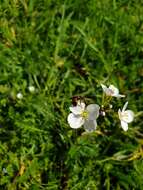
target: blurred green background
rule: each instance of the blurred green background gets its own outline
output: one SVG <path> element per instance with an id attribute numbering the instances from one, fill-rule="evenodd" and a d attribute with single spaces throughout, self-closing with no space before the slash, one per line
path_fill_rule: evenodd
<path id="1" fill-rule="evenodd" d="M 143 190 L 143 110 L 143 9 L 143 2 L 139 0 L 35 0 L 1 0 L 0 3 L 0 189 L 3 190 Z M 77 130 L 71 129 L 67 122 L 67 117 L 72 96 L 79 95 L 86 97 L 89 103 L 96 103 L 101 104 L 102 92 L 101 83 L 108 85 L 113 84 L 119 88 L 121 93 L 126 95 L 126 99 L 114 100 L 115 111 L 118 107 L 122 107 L 125 101 L 129 101 L 129 108 L 135 112 L 135 121 L 129 125 L 129 129 L 126 133 L 121 129 L 119 120 L 113 115 L 107 115 L 107 117 L 99 119 L 97 131 L 87 134 L 82 128 Z M 28 89 L 29 86 L 35 86 L 35 91 L 31 93 Z M 23 97 L 21 100 L 17 98 L 17 93 L 22 93 Z"/>

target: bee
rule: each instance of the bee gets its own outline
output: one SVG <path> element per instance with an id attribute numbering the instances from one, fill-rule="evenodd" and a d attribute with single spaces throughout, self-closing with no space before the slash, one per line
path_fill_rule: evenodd
<path id="1" fill-rule="evenodd" d="M 78 103 L 81 102 L 79 103 L 84 102 L 85 102 L 84 97 L 80 96 L 74 96 L 70 99 L 72 99 L 72 104 L 73 106 L 77 106 Z"/>

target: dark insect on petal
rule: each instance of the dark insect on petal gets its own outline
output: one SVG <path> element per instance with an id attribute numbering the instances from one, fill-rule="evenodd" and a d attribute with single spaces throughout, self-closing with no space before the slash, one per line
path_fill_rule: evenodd
<path id="1" fill-rule="evenodd" d="M 80 96 L 74 96 L 70 99 L 72 99 L 72 104 L 73 106 L 77 106 L 77 104 L 80 100 L 80 102 L 84 102 L 84 97 Z"/>

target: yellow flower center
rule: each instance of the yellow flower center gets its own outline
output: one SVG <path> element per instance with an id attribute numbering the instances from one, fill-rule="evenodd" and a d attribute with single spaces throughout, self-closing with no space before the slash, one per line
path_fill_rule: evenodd
<path id="1" fill-rule="evenodd" d="M 87 111 L 83 111 L 81 114 L 81 118 L 82 117 L 85 119 L 89 118 L 88 117 L 88 112 Z"/>

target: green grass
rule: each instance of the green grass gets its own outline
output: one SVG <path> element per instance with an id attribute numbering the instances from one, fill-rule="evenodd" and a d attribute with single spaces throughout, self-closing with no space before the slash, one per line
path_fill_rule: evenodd
<path id="1" fill-rule="evenodd" d="M 70 0 L 6 0 L 0 2 L 0 127 L 0 189 L 5 190 L 102 190 L 143 190 L 143 131 L 142 127 L 143 107 L 143 32 L 143 3 L 139 0 L 80 0 L 76 1 Z M 72 96 L 79 95 L 86 97 L 89 103 L 95 102 L 101 105 L 102 94 L 101 83 L 108 84 L 113 84 L 119 88 L 121 93 L 126 95 L 125 99 L 114 101 L 115 108 L 120 107 L 127 101 L 129 101 L 129 109 L 132 109 L 136 115 L 134 122 L 129 125 L 129 129 L 126 133 L 121 129 L 119 120 L 111 116 L 99 121 L 97 131 L 88 134 L 84 134 L 84 129 L 75 130 L 70 128 L 67 122 L 67 117 Z M 32 85 L 36 89 L 34 93 L 30 93 L 27 88 Z M 23 95 L 23 99 L 19 100 L 16 96 L 20 91 Z"/>

